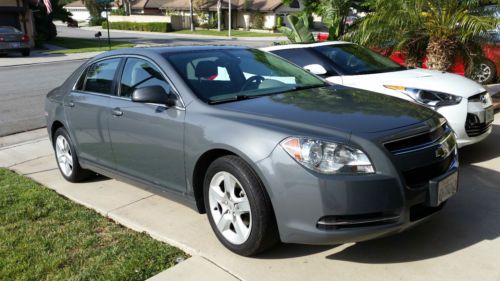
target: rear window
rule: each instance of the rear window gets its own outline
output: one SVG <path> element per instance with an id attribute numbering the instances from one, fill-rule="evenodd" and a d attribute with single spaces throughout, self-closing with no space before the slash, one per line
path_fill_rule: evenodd
<path id="1" fill-rule="evenodd" d="M 0 33 L 20 33 L 21 31 L 13 27 L 8 27 L 2 26 L 4 27 L 0 27 Z"/>

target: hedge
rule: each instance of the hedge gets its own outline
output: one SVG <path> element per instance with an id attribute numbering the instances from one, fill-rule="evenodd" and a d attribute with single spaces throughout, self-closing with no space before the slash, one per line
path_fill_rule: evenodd
<path id="1" fill-rule="evenodd" d="M 161 32 L 171 32 L 172 30 L 171 23 L 159 22 L 142 23 L 132 22 L 110 22 L 110 29 L 127 30 L 138 31 Z M 103 22 L 102 24 L 102 28 L 105 29 L 107 28 L 107 22 Z"/>

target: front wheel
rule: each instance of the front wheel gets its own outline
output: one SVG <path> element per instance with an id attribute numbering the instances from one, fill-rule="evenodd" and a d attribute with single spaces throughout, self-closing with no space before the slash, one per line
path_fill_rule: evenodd
<path id="1" fill-rule="evenodd" d="M 471 76 L 472 79 L 482 84 L 489 84 L 493 83 L 496 78 L 496 65 L 492 62 L 488 60 L 482 60 L 475 68 Z"/>
<path id="2" fill-rule="evenodd" d="M 237 156 L 224 156 L 214 161 L 208 168 L 204 181 L 204 200 L 208 218 L 212 228 L 220 242 L 228 249 L 240 255 L 249 256 L 259 253 L 275 245 L 279 240 L 274 215 L 270 201 L 261 182 L 250 166 Z"/>

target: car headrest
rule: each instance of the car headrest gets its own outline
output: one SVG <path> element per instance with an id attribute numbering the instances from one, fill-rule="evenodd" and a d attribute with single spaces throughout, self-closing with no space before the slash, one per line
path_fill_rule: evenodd
<path id="1" fill-rule="evenodd" d="M 201 61 L 196 65 L 195 72 L 195 76 L 198 78 L 203 78 L 207 79 L 214 76 L 218 75 L 218 69 L 216 64 L 212 61 Z"/>

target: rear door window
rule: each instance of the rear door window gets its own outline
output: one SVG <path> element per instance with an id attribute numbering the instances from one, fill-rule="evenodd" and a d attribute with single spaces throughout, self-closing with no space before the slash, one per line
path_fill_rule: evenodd
<path id="1" fill-rule="evenodd" d="M 104 94 L 110 95 L 114 95 L 114 90 L 113 88 L 115 75 L 121 60 L 122 59 L 116 58 L 114 59 L 102 60 L 91 65 L 87 70 L 81 89 L 83 91 Z"/>

